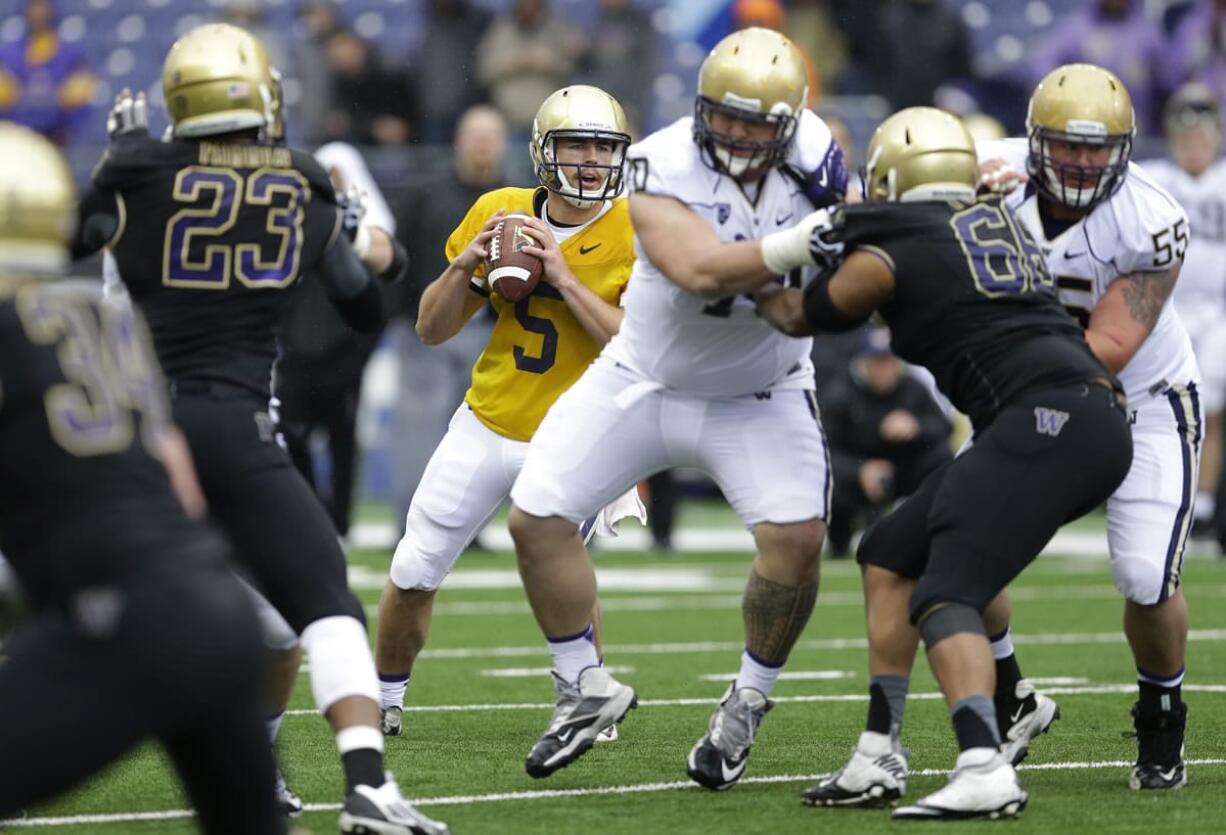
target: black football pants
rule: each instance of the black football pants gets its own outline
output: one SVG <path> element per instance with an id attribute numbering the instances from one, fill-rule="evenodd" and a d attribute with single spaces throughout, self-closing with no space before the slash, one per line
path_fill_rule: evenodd
<path id="1" fill-rule="evenodd" d="M 918 581 L 911 603 L 912 621 L 936 603 L 961 602 L 980 611 L 1034 560 L 1061 525 L 1088 512 L 1106 500 L 1127 474 L 1132 458 L 1131 436 L 1125 412 L 1108 389 L 1098 384 L 1079 384 L 1030 392 L 1002 410 L 991 425 L 976 435 L 974 447 L 931 474 L 916 493 L 877 523 L 862 539 L 856 556 L 860 563 L 879 566 Z"/>
<path id="2" fill-rule="evenodd" d="M 348 588 L 346 562 L 336 531 L 325 509 L 279 444 L 264 404 L 254 395 L 210 390 L 186 393 L 180 388 L 173 401 L 174 419 L 187 438 L 208 504 L 209 519 L 225 533 L 234 546 L 235 558 L 281 615 L 299 635 L 308 625 L 326 616 L 352 616 L 365 623 L 364 610 Z"/>
<path id="3" fill-rule="evenodd" d="M 0 820 L 11 817 L 80 783 L 150 736 L 160 741 L 169 754 L 206 833 L 213 835 L 267 835 L 286 831 L 274 799 L 274 762 L 263 721 L 263 653 L 257 622 L 247 598 L 229 570 L 220 566 L 141 579 L 139 585 L 122 588 L 103 605 L 49 608 L 22 625 L 5 648 L 11 659 L 0 664 Z"/>

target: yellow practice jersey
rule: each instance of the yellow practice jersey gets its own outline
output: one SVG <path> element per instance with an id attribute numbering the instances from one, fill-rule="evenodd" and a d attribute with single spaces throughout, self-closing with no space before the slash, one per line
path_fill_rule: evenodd
<path id="1" fill-rule="evenodd" d="M 530 296 L 514 304 L 493 293 L 490 297 L 498 315 L 489 341 L 475 364 L 466 400 L 479 420 L 498 434 L 514 440 L 529 441 L 552 403 L 580 377 L 602 348 L 583 328 L 557 290 L 542 280 Z M 559 245 L 574 276 L 610 304 L 617 305 L 627 285 L 634 259 L 632 228 L 626 198 L 617 198 L 608 211 Z M 547 193 L 543 188 L 504 188 L 481 195 L 446 243 L 446 256 L 451 262 L 470 242 L 498 209 L 541 216 Z M 484 263 L 475 272 L 473 290 L 484 292 Z"/>

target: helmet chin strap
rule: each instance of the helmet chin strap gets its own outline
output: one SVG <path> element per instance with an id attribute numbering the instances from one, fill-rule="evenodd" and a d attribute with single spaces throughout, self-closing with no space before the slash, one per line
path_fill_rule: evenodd
<path id="1" fill-rule="evenodd" d="M 570 204 L 580 209 L 588 209 L 603 201 L 603 197 L 597 197 L 592 199 L 582 198 L 577 195 L 583 194 L 583 189 L 572 186 L 560 164 L 557 168 L 557 175 L 562 188 L 557 193 Z M 601 196 L 608 188 L 609 174 L 606 174 L 605 180 L 597 191 Z"/>

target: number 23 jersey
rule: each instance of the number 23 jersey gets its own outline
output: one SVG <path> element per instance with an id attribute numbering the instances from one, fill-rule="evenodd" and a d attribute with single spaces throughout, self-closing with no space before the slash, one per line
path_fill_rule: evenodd
<path id="1" fill-rule="evenodd" d="M 1185 210 L 1139 166 L 1130 162 L 1122 187 L 1078 222 L 1048 240 L 1039 212 L 1039 197 L 1033 186 L 1019 187 L 1006 196 L 1005 203 L 1024 224 L 1042 251 L 1055 282 L 1060 301 L 1085 327 L 1091 312 L 1113 281 L 1121 275 L 1165 270 L 1182 262 L 1191 232 Z M 1162 390 L 1170 383 L 1185 383 L 1200 378 L 1187 332 L 1168 298 L 1151 333 L 1118 375 L 1131 404 Z M 1003 159 L 1016 170 L 1025 171 L 1029 141 L 1017 138 L 978 143 L 979 160 Z"/>
<path id="2" fill-rule="evenodd" d="M 161 367 L 171 381 L 193 379 L 234 384 L 266 397 L 268 393 L 279 324 L 293 296 L 288 292 L 320 259 L 340 229 L 333 188 L 325 173 L 310 155 L 285 148 L 253 144 L 197 142 L 162 142 L 141 137 L 114 141 L 92 174 L 97 194 L 113 194 L 121 226 L 108 244 L 130 295 L 148 321 Z"/>

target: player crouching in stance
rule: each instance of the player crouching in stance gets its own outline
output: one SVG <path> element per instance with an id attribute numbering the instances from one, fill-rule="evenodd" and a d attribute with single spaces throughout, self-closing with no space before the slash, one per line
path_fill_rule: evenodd
<path id="1" fill-rule="evenodd" d="M 816 207 L 841 200 L 847 179 L 827 125 L 806 108 L 806 68 L 798 48 L 777 32 L 748 28 L 720 41 L 701 67 L 696 113 L 650 136 L 628 151 L 633 193 L 629 199 L 637 252 L 620 329 L 587 371 L 552 407 L 534 436 L 512 493 L 511 529 L 528 598 L 553 656 L 557 676 L 578 689 L 578 700 L 560 709 L 526 759 L 528 773 L 541 777 L 581 757 L 601 730 L 619 721 L 635 703 L 635 691 L 605 674 L 589 639 L 596 593 L 594 570 L 579 533 L 582 522 L 641 478 L 675 466 L 698 467 L 712 476 L 753 534 L 758 550 L 742 604 L 747 638 L 740 671 L 687 760 L 690 778 L 711 789 L 730 789 L 742 776 L 761 721 L 771 706 L 768 695 L 814 607 L 830 480 L 827 455 L 812 396 L 811 342 L 780 335 L 760 320 L 743 292 L 786 276 L 798 282 L 810 256 L 804 229 L 795 259 L 764 260 L 761 236 L 807 218 Z"/>
<path id="2" fill-rule="evenodd" d="M 1030 100 L 1027 137 L 978 144 L 980 162 L 1029 172 L 1029 184 L 1007 194 L 1006 205 L 1037 243 L 1054 277 L 1059 301 L 1085 328 L 1085 337 L 1093 352 L 1119 379 L 1127 398 L 1135 454 L 1127 477 L 1106 503 L 1108 546 L 1114 583 L 1124 597 L 1124 632 L 1134 657 L 1139 697 L 1131 712 L 1139 750 L 1128 781 L 1132 789 L 1178 789 L 1187 783 L 1183 748 L 1187 708 L 1180 695 L 1185 669 L 1189 609 L 1181 587 L 1183 553 L 1192 522 L 1202 434 L 1201 377 L 1186 329 L 1170 298 L 1179 277 L 1190 236 L 1185 208 L 1130 158 L 1136 122 L 1129 93 L 1118 77 L 1097 65 L 1073 64 L 1055 68 L 1037 85 Z M 1020 675 L 1013 653 L 994 640 L 993 649 L 998 658 L 998 700 Z M 990 629 L 1007 637 L 1007 619 Z"/>
<path id="3" fill-rule="evenodd" d="M 1091 351 L 1077 323 L 1062 310 L 1039 248 L 998 197 L 975 200 L 979 172 L 973 140 L 956 118 L 935 109 L 910 107 L 879 125 L 868 147 L 866 204 L 837 211 L 810 239 L 815 254 L 829 258 L 829 269 L 802 291 L 770 287 L 758 295 L 764 316 L 788 333 L 835 332 L 853 328 L 878 311 L 892 329 L 894 351 L 906 361 L 929 368 L 942 392 L 973 421 L 974 444 L 950 464 L 934 472 L 916 493 L 874 527 L 858 549 L 868 587 L 880 564 L 904 578 L 885 599 L 869 597 L 870 644 L 908 637 L 874 634 L 874 603 L 908 608 L 945 697 L 960 750 L 955 770 L 944 788 L 894 813 L 894 817 L 916 819 L 1013 816 L 1029 799 L 1001 751 L 993 697 L 994 663 L 981 612 L 1033 560 L 1059 527 L 1100 505 L 1122 481 L 1131 463 L 1132 444 L 1120 384 Z M 863 758 L 897 781 L 882 780 L 882 800 L 900 792 L 906 763 L 889 733 L 889 718 L 873 718 L 848 769 L 861 768 Z"/>
<path id="4" fill-rule="evenodd" d="M 213 835 L 268 835 L 286 831 L 273 799 L 274 764 L 261 721 L 261 656 L 255 617 L 228 565 L 224 543 L 186 513 L 203 514 L 203 501 L 182 436 L 168 423 L 169 405 L 144 324 L 130 309 L 104 301 L 98 283 L 44 280 L 62 275 L 69 262 L 66 237 L 73 227 L 75 192 L 70 171 L 48 141 L 24 128 L 0 122 L 0 464 L 0 544 L 30 602 L 30 617 L 4 651 L 9 656 L 0 669 L 0 820 L 69 789 L 150 737 L 162 743 L 179 773 L 204 831 Z M 78 681 L 88 682 L 88 698 L 82 699 Z"/>
<path id="5" fill-rule="evenodd" d="M 416 328 L 424 343 L 437 344 L 453 337 L 490 299 L 499 315 L 488 343 L 474 367 L 471 387 L 427 466 L 407 513 L 405 534 L 396 549 L 379 608 L 376 654 L 382 697 L 384 734 L 399 735 L 405 693 L 412 668 L 426 641 L 437 589 L 467 546 L 506 499 L 527 455 L 528 445 L 550 405 L 575 382 L 621 325 L 623 312 L 619 305 L 635 259 L 629 213 L 624 197 L 624 158 L 630 139 L 622 106 L 604 91 L 588 86 L 571 86 L 556 91 L 543 102 L 534 121 L 531 151 L 539 188 L 501 188 L 480 197 L 446 243 L 448 265 L 423 294 Z M 530 216 L 521 230 L 537 243 L 522 250 L 544 261 L 543 278 L 530 295 L 512 303 L 489 289 L 486 260 L 496 226 L 509 212 Z M 618 517 L 643 514 L 634 484 L 585 528 L 588 537 L 600 528 L 611 533 Z M 560 706 L 579 701 L 573 680 L 554 677 Z M 581 641 L 599 640 L 597 635 L 584 635 Z"/>

